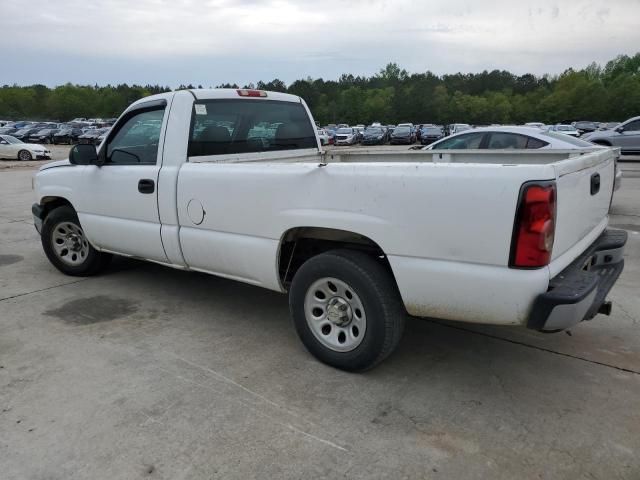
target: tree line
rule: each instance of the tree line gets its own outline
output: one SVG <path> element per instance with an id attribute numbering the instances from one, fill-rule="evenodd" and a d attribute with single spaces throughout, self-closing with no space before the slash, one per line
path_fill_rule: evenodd
<path id="1" fill-rule="evenodd" d="M 242 85 L 242 88 L 254 88 L 291 93 L 304 98 L 317 121 L 322 124 L 342 122 L 352 124 L 379 121 L 387 123 L 409 122 L 418 123 L 432 122 L 442 124 L 461 122 L 479 125 L 495 123 L 504 124 L 536 121 L 551 123 L 574 120 L 621 121 L 640 114 L 640 52 L 633 56 L 621 55 L 602 66 L 594 63 L 581 70 L 569 69 L 559 75 L 516 75 L 504 70 L 476 73 L 436 75 L 431 72 L 410 73 L 392 62 L 371 77 L 343 74 L 338 80 L 302 79 L 287 85 L 279 79 Z M 56 87 L 6 85 L 0 88 L 0 119 L 21 119 L 66 121 L 76 117 L 116 117 L 132 102 L 146 96 L 171 90 L 168 86 L 149 85 L 84 86 L 69 84 Z M 215 88 L 240 88 L 238 84 L 222 84 Z M 203 86 L 181 85 L 176 89 L 199 88 Z"/>

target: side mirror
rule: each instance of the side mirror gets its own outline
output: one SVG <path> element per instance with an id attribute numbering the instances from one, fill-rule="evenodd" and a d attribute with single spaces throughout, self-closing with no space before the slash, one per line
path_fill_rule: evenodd
<path id="1" fill-rule="evenodd" d="M 616 128 L 615 127 L 615 131 L 618 133 L 620 133 L 624 132 L 624 127 L 620 126 Z"/>
<path id="2" fill-rule="evenodd" d="M 76 144 L 71 150 L 69 156 L 69 163 L 76 165 L 84 165 L 97 164 L 98 157 L 97 152 L 95 146 L 87 144 Z"/>

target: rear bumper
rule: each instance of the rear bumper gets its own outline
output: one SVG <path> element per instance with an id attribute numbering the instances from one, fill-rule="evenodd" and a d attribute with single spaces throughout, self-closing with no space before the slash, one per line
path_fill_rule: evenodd
<path id="1" fill-rule="evenodd" d="M 599 313 L 610 314 L 610 303 L 605 302 L 606 297 L 620 275 L 624 267 L 623 253 L 627 238 L 627 232 L 619 230 L 605 230 L 599 238 L 581 255 L 560 273 L 550 281 L 548 291 L 536 298 L 527 324 L 528 328 L 549 332 L 567 329 L 584 320 L 589 320 Z"/>

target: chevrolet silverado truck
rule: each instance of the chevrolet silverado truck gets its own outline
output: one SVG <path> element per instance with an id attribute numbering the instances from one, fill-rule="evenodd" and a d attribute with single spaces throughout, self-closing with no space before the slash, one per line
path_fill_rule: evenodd
<path id="1" fill-rule="evenodd" d="M 611 309 L 606 297 L 622 270 L 626 232 L 606 229 L 614 181 L 615 150 L 596 146 L 581 149 L 465 150 L 398 151 L 393 149 L 322 151 L 310 110 L 300 97 L 256 90 L 181 90 L 144 98 L 128 107 L 97 150 L 93 145 L 75 145 L 68 160 L 48 163 L 34 177 L 36 200 L 32 210 L 46 256 L 63 274 L 81 276 L 98 274 L 115 254 L 147 260 L 178 269 L 203 272 L 288 294 L 290 310 L 296 331 L 307 349 L 322 362 L 350 371 L 363 371 L 379 363 L 397 347 L 407 315 L 489 324 L 516 325 L 546 332 L 564 330 Z"/>

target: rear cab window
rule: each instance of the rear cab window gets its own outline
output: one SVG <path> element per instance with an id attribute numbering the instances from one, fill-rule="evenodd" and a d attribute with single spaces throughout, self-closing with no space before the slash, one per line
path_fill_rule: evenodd
<path id="1" fill-rule="evenodd" d="M 318 149 L 315 128 L 302 103 L 271 100 L 243 99 L 216 99 L 212 100 L 198 100 L 194 106 L 188 152 L 189 157 L 246 153 L 266 152 L 283 150 Z"/>

